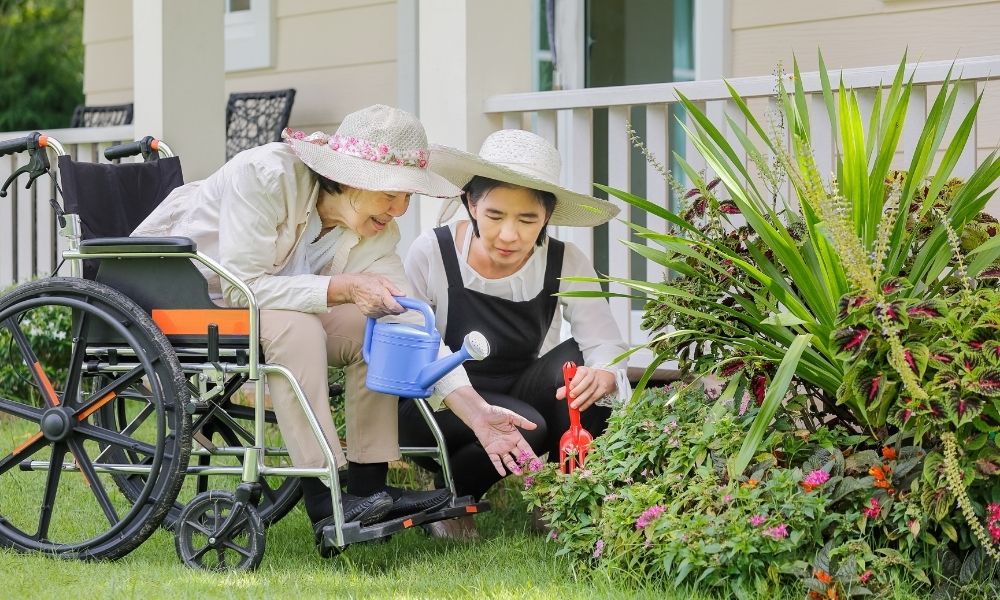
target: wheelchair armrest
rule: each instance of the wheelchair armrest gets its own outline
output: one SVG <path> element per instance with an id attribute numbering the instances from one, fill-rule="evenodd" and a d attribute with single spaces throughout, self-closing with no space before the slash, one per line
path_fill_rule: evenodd
<path id="1" fill-rule="evenodd" d="M 80 247 L 80 254 L 86 254 L 114 253 L 118 254 L 141 253 L 193 253 L 197 250 L 196 243 L 188 237 L 130 237 L 96 238 L 82 241 Z"/>

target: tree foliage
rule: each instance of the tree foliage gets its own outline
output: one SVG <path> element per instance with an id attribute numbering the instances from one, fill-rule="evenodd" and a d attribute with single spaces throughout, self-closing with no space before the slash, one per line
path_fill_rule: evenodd
<path id="1" fill-rule="evenodd" d="M 65 127 L 69 125 L 74 107 L 83 102 L 82 80 L 83 64 L 82 25 L 83 0 L 0 0 L 0 122 L 0 131 L 13 131 Z"/>

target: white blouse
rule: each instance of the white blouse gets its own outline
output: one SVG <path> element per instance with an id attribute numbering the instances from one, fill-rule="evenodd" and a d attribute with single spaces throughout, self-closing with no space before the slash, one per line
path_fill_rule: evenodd
<path id="1" fill-rule="evenodd" d="M 568 322 L 571 335 L 580 347 L 586 366 L 607 370 L 615 374 L 618 385 L 617 400 L 626 401 L 631 393 L 624 360 L 616 363 L 611 361 L 628 350 L 605 298 L 560 297 L 552 323 L 540 350 L 541 355 L 560 343 L 563 318 Z M 485 278 L 468 264 L 472 235 L 472 226 L 468 226 L 458 254 L 463 283 L 467 289 L 518 302 L 532 300 L 542 291 L 548 255 L 548 238 L 533 253 L 518 271 L 508 276 L 496 279 Z M 448 282 L 437 238 L 433 231 L 426 231 L 413 242 L 404 261 L 404 265 L 414 296 L 427 302 L 433 308 L 438 331 L 446 332 L 448 309 Z M 591 260 L 574 244 L 566 242 L 561 277 L 596 277 Z M 445 377 L 438 388 L 454 389 L 462 379 L 468 385 L 468 376 L 460 367 Z M 586 282 L 570 282 L 562 279 L 558 291 L 599 290 L 599 284 Z M 456 234 L 457 222 L 449 225 L 453 240 Z"/>

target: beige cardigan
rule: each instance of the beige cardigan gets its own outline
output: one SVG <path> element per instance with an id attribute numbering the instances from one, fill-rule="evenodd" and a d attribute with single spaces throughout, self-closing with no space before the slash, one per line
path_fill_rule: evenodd
<path id="1" fill-rule="evenodd" d="M 301 241 L 308 217 L 315 208 L 320 189 L 318 178 L 284 143 L 276 142 L 242 152 L 205 180 L 189 183 L 174 190 L 148 218 L 133 232 L 132 236 L 185 236 L 195 241 L 199 251 L 215 260 L 250 287 L 261 309 L 280 309 L 316 313 L 328 310 L 327 293 L 330 276 L 343 273 L 372 273 L 384 275 L 408 294 L 410 289 L 396 247 L 400 237 L 398 227 L 394 221 L 383 231 L 364 240 L 352 231 L 345 231 L 337 242 L 333 260 L 320 275 L 277 276 Z M 208 282 L 210 294 L 230 306 L 245 306 L 246 302 L 239 290 L 199 265 Z"/>

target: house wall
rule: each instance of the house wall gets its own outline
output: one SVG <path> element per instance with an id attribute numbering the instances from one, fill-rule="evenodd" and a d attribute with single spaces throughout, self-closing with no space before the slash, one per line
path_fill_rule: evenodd
<path id="1" fill-rule="evenodd" d="M 832 2 L 785 0 L 732 0 L 731 15 L 732 77 L 772 74 L 779 60 L 790 72 L 794 56 L 803 72 L 818 69 L 817 50 L 821 50 L 828 69 L 834 69 L 897 64 L 906 52 L 909 62 L 942 60 L 1000 54 L 1000 37 L 996 34 L 1000 21 L 1000 2 L 993 0 L 839 0 Z M 977 85 L 983 97 L 977 119 L 976 138 L 977 153 L 981 159 L 1000 145 L 1000 83 L 990 82 Z M 989 205 L 990 212 L 1000 216 L 1000 198 L 995 198 Z"/>
<path id="2" fill-rule="evenodd" d="M 333 130 L 346 113 L 374 103 L 397 104 L 397 2 L 393 0 L 274 0 L 274 68 L 226 73 L 225 93 L 294 87 L 297 91 L 289 125 L 302 130 Z M 133 71 L 132 0 L 85 0 L 83 38 L 85 49 L 84 88 L 87 104 L 108 104 L 128 102 L 133 100 Z"/>

